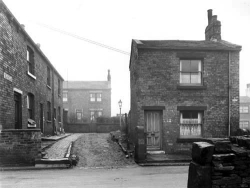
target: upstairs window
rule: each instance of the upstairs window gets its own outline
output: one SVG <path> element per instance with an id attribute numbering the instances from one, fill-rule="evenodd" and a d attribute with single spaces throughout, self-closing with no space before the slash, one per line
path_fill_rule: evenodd
<path id="1" fill-rule="evenodd" d="M 65 91 L 63 91 L 63 102 L 67 102 L 68 100 L 68 93 Z"/>
<path id="2" fill-rule="evenodd" d="M 51 86 L 51 77 L 50 79 L 51 73 L 49 72 L 51 72 L 49 67 L 47 67 L 47 85 L 50 86 Z"/>
<path id="3" fill-rule="evenodd" d="M 100 93 L 90 93 L 90 101 L 93 102 L 98 101 L 96 102 L 101 102 L 102 100 L 102 94 Z"/>
<path id="4" fill-rule="evenodd" d="M 32 93 L 28 93 L 27 98 L 27 102 L 28 116 L 29 119 L 33 119 L 34 121 L 34 95 Z"/>
<path id="5" fill-rule="evenodd" d="M 247 106 L 240 106 L 240 113 L 249 113 L 249 107 Z"/>
<path id="6" fill-rule="evenodd" d="M 34 54 L 33 50 L 29 47 L 27 47 L 27 57 L 26 57 L 28 65 L 28 72 L 32 74 L 33 75 L 35 75 L 35 67 L 34 58 Z"/>
<path id="7" fill-rule="evenodd" d="M 202 75 L 201 60 L 180 60 L 180 84 L 183 85 L 201 85 L 202 83 Z"/>
<path id="8" fill-rule="evenodd" d="M 181 138 L 196 137 L 200 137 L 202 136 L 201 132 L 202 124 L 202 115 L 203 113 L 199 111 L 188 111 L 184 110 L 186 111 L 181 111 L 180 124 L 180 136 Z"/>
<path id="9" fill-rule="evenodd" d="M 61 94 L 61 82 L 59 78 L 58 80 L 58 96 L 62 95 Z"/>
<path id="10" fill-rule="evenodd" d="M 50 121 L 51 121 L 51 104 L 48 100 L 47 102 L 47 120 Z"/>

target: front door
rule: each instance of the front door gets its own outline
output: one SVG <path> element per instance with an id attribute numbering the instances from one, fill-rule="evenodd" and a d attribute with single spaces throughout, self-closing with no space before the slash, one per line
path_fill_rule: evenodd
<path id="1" fill-rule="evenodd" d="M 16 92 L 14 92 L 14 96 L 15 108 L 15 129 L 21 129 L 22 127 L 22 122 L 21 107 L 22 107 L 21 94 L 20 94 Z"/>
<path id="2" fill-rule="evenodd" d="M 157 150 L 161 149 L 161 126 L 162 122 L 161 117 L 162 119 L 161 112 L 162 111 L 145 111 L 145 126 L 147 137 L 147 150 Z"/>

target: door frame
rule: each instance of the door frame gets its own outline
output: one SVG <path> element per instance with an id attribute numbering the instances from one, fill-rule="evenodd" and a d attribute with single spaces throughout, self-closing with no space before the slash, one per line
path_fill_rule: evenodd
<path id="1" fill-rule="evenodd" d="M 163 125 L 163 110 L 161 109 L 144 109 L 144 127 L 146 139 L 146 145 L 147 151 L 161 150 L 162 148 L 162 139 L 163 141 L 162 137 L 163 133 L 162 135 Z M 160 136 L 159 141 L 159 148 L 153 148 L 153 147 L 151 148 L 147 146 L 147 125 L 145 117 L 146 117 L 146 113 L 148 113 L 149 112 L 158 112 L 159 114 L 159 124 L 160 122 L 159 129 Z"/>
<path id="2" fill-rule="evenodd" d="M 14 91 L 14 109 L 15 107 L 14 111 L 15 110 L 14 114 L 15 128 L 16 129 L 22 129 L 22 94 L 18 92 Z M 17 110 L 18 110 L 18 114 L 15 113 L 17 113 L 16 110 L 16 101 L 18 101 L 18 105 Z M 18 115 L 18 122 L 16 125 L 16 115 Z"/>

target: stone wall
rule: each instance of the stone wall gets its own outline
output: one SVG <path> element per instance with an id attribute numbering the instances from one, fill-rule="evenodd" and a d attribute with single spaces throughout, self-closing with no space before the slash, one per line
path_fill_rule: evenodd
<path id="1" fill-rule="evenodd" d="M 193 143 L 192 152 L 192 161 L 189 167 L 188 184 L 188 188 L 201 188 L 199 187 L 208 188 L 235 188 L 239 187 L 250 188 L 250 136 L 237 136 L 227 139 L 210 139 L 205 142 L 197 142 Z"/>
<path id="2" fill-rule="evenodd" d="M 36 158 L 40 158 L 41 144 L 41 133 L 39 129 L 30 129 L 22 130 L 10 129 L 8 130 L 2 130 L 0 133 L 0 166 L 12 165 L 33 165 Z"/>

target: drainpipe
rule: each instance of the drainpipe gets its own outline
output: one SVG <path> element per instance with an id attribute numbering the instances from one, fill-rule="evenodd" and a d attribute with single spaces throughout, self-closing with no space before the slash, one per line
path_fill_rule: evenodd
<path id="1" fill-rule="evenodd" d="M 231 113 L 231 109 L 230 107 L 231 101 L 230 97 L 231 98 L 230 92 L 231 88 L 230 75 L 230 67 L 231 55 L 229 50 L 228 55 L 228 63 L 229 67 L 228 71 L 229 77 L 228 75 L 229 80 L 228 85 L 229 85 L 228 90 L 229 94 L 228 103 L 229 107 L 228 108 L 229 112 L 228 110 L 228 116 L 229 120 L 228 125 L 228 138 L 230 135 L 230 130 L 231 132 L 230 128 L 231 120 L 230 122 Z"/>

